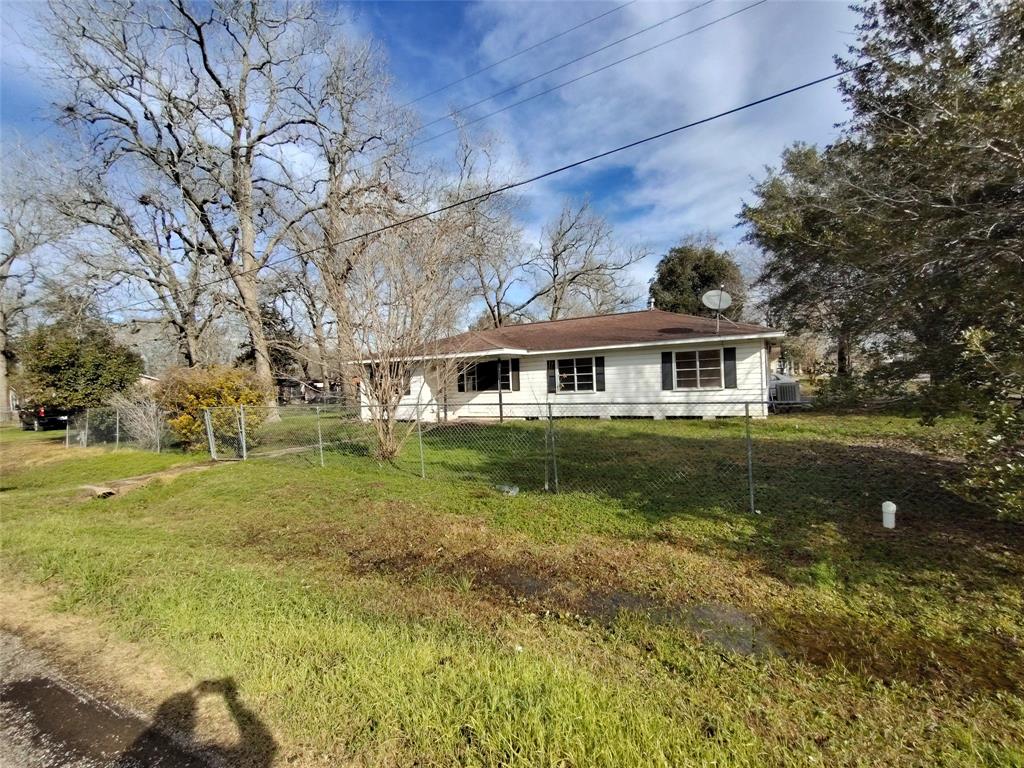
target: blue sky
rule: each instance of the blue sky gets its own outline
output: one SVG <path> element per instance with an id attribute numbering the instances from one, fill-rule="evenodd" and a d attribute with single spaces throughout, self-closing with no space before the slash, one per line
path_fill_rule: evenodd
<path id="1" fill-rule="evenodd" d="M 831 58 L 851 44 L 856 17 L 842 2 L 770 1 L 663 47 L 476 124 L 474 130 L 490 134 L 498 144 L 502 169 L 511 177 L 528 176 L 661 130 L 721 111 L 835 70 Z M 596 208 L 614 223 L 617 235 L 627 242 L 647 245 L 656 255 L 636 268 L 633 276 L 639 283 L 649 279 L 657 256 L 689 232 L 709 231 L 731 245 L 740 237 L 735 217 L 752 184 L 789 144 L 798 140 L 821 144 L 831 141 L 845 112 L 833 85 L 827 84 L 543 181 L 524 190 L 524 225 L 533 234 L 558 211 L 565 196 L 589 196 Z M 621 4 L 617 2 L 372 2 L 345 4 L 352 35 L 374 37 L 387 53 L 399 102 L 409 100 Z M 698 4 L 637 1 L 561 38 L 417 103 L 425 122 Z M 0 82 L 0 138 L 4 154 L 15 141 L 30 143 L 55 134 L 45 120 L 50 94 L 39 70 L 45 54 L 32 49 L 31 18 L 39 5 L 8 0 L 0 4 L 2 43 Z M 745 7 L 751 2 L 718 1 L 465 113 L 469 120 Z M 442 159 L 452 150 L 450 136 L 421 147 Z M 752 267 L 753 253 L 740 254 Z M 427 128 L 426 137 L 446 126 Z"/>

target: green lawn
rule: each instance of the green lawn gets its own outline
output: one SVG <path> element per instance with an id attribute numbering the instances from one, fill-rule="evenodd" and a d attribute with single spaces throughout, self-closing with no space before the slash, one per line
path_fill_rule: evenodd
<path id="1" fill-rule="evenodd" d="M 285 757 L 304 763 L 386 765 L 1024 765 L 1024 530 L 954 501 L 938 484 L 956 465 L 922 452 L 933 433 L 908 418 L 798 415 L 754 424 L 758 515 L 747 512 L 745 447 L 741 422 L 559 422 L 559 495 L 543 493 L 543 425 L 524 423 L 425 433 L 426 480 L 420 479 L 418 449 L 383 467 L 361 453 L 358 439 L 329 441 L 324 467 L 309 453 L 225 464 L 106 500 L 84 498 L 76 486 L 164 469 L 192 459 L 174 454 L 65 450 L 51 436 L 0 432 L 4 568 L 56 591 L 59 608 L 100 618 L 125 637 L 159 650 L 170 664 L 197 677 L 236 676 L 243 697 L 274 729 Z M 896 494 L 901 508 L 896 532 L 880 528 L 878 503 Z M 294 422 L 278 429 L 282 447 L 310 431 Z M 514 497 L 495 489 L 508 482 L 522 488 Z"/>

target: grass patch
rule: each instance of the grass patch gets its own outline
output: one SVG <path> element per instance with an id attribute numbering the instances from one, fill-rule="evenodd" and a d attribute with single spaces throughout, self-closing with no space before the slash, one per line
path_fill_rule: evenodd
<path id="1" fill-rule="evenodd" d="M 995 521 L 982 510 L 903 504 L 897 531 L 881 530 L 873 507 L 858 497 L 837 497 L 852 472 L 879 493 L 893 467 L 913 468 L 903 487 L 919 487 L 943 466 L 919 452 L 926 434 L 910 420 L 793 416 L 757 423 L 765 471 L 757 479 L 763 514 L 751 515 L 724 491 L 676 477 L 654 498 L 645 466 L 685 457 L 706 471 L 744 447 L 740 422 L 561 423 L 566 492 L 551 496 L 524 484 L 516 497 L 494 490 L 504 472 L 534 472 L 532 463 L 506 447 L 535 440 L 537 424 L 481 425 L 453 459 L 440 432 L 428 432 L 428 479 L 333 446 L 324 469 L 300 456 L 225 465 L 104 500 L 81 498 L 74 485 L 147 473 L 191 458 L 130 452 L 67 451 L 40 436 L 1 440 L 4 567 L 57 590 L 60 608 L 102 618 L 126 637 L 161 650 L 170 663 L 200 678 L 235 677 L 245 698 L 275 730 L 283 761 L 409 765 L 1018 765 L 1023 761 L 1024 538 L 1019 527 Z M 441 471 L 441 461 L 474 468 L 464 483 Z"/>

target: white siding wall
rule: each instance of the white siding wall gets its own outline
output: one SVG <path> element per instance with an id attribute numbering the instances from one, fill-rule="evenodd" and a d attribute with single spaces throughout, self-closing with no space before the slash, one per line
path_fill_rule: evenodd
<path id="1" fill-rule="evenodd" d="M 768 397 L 765 348 L 762 340 L 742 342 L 668 345 L 604 351 L 520 356 L 520 391 L 502 392 L 505 417 L 532 417 L 546 415 L 549 402 L 555 416 L 652 416 L 659 418 L 678 416 L 735 416 L 744 414 L 744 402 L 759 403 L 749 407 L 753 416 L 767 416 L 766 406 L 762 404 Z M 725 346 L 736 346 L 737 388 L 665 391 L 661 389 L 661 356 L 663 351 L 717 349 Z M 601 355 L 605 357 L 605 391 L 547 393 L 547 360 L 561 358 Z M 498 414 L 498 391 L 457 393 L 453 384 L 447 396 L 447 418 L 496 418 Z M 412 378 L 410 395 L 403 398 L 400 418 L 414 418 L 418 410 L 424 419 L 438 418 L 445 409 L 435 401 L 430 380 L 418 372 Z"/>

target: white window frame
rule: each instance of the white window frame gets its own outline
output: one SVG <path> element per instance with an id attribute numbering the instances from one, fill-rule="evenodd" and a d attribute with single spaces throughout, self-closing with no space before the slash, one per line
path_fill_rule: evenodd
<path id="1" fill-rule="evenodd" d="M 575 357 L 555 358 L 556 394 L 585 394 L 597 392 L 596 363 L 596 357 L 592 356 L 573 356 Z M 577 360 L 590 360 L 591 366 L 591 385 L 589 389 L 582 390 L 578 388 L 578 376 L 576 362 Z M 573 383 L 577 388 L 572 390 L 562 389 L 562 382 L 560 366 L 561 361 L 573 361 Z"/>
<path id="2" fill-rule="evenodd" d="M 687 392 L 692 391 L 721 391 L 725 389 L 724 382 L 724 348 L 710 349 L 677 350 L 673 351 L 673 391 Z M 717 351 L 718 355 L 718 386 L 701 386 L 700 352 Z M 696 358 L 696 363 L 697 387 L 685 387 L 678 385 L 679 377 L 678 358 L 679 354 L 694 354 Z"/>

